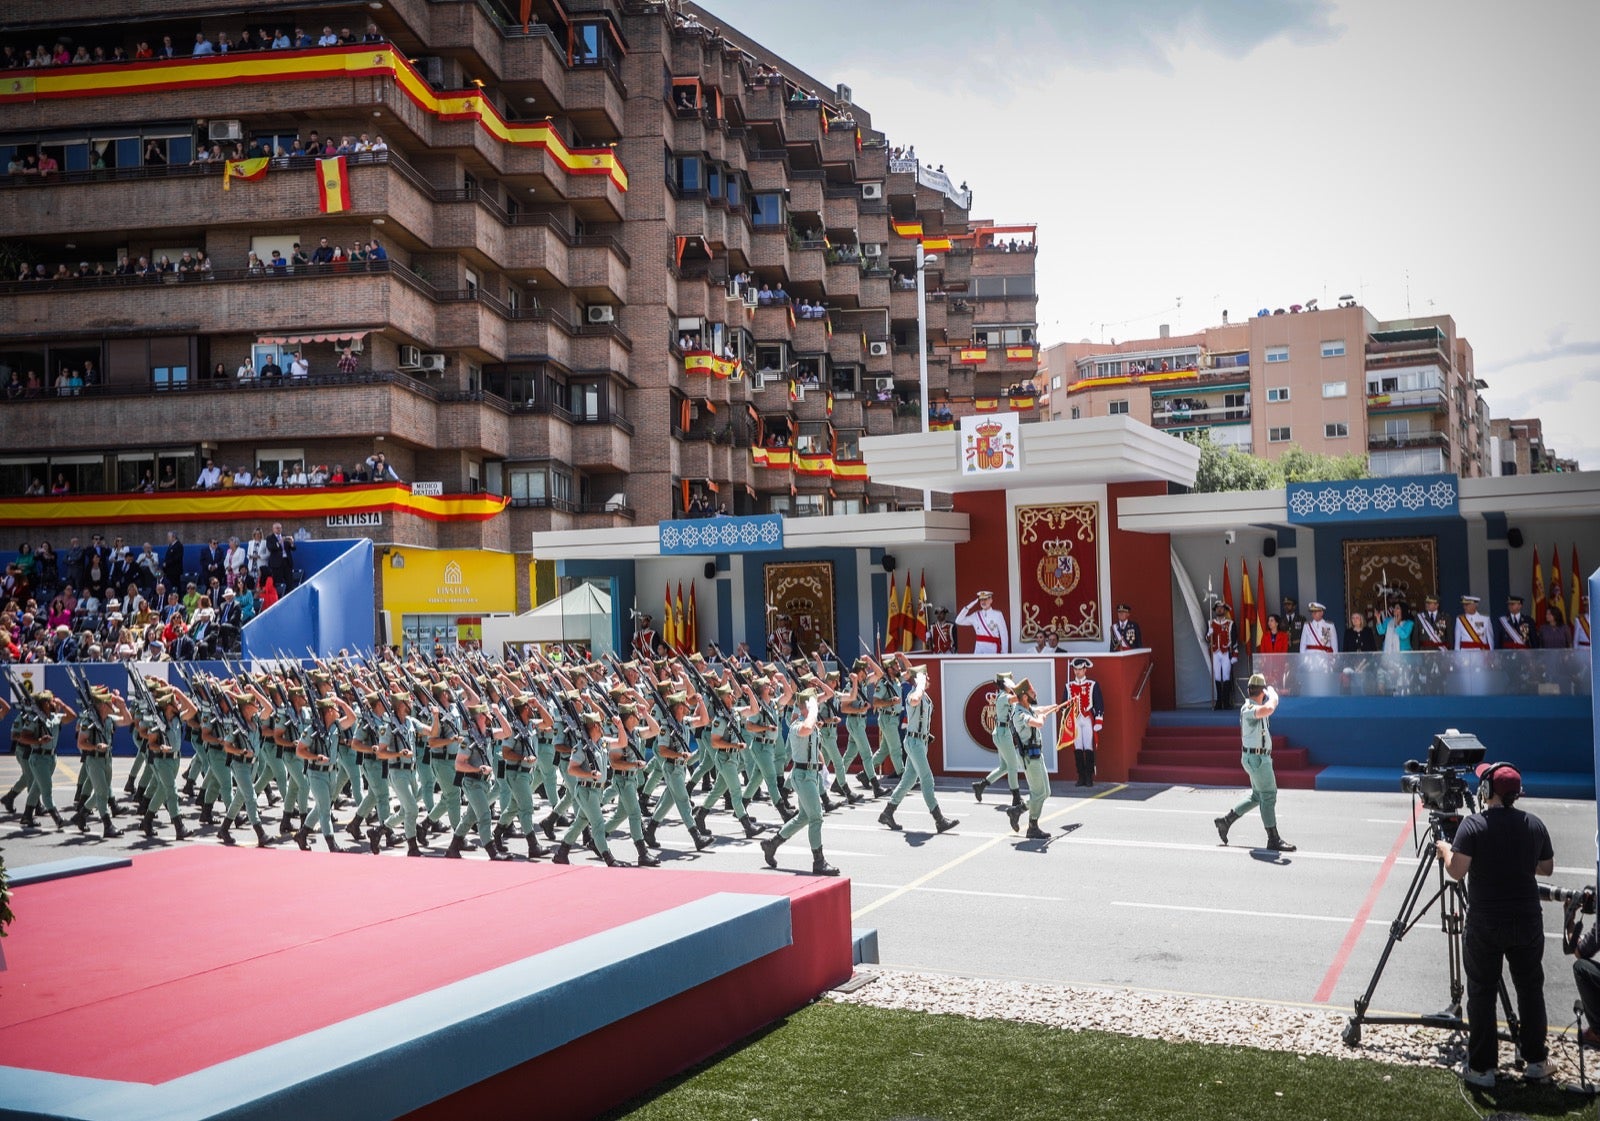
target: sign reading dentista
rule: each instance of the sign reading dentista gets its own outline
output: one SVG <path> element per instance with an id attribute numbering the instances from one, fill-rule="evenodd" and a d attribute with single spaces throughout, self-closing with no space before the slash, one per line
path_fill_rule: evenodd
<path id="1" fill-rule="evenodd" d="M 516 611 L 515 559 L 509 554 L 467 550 L 427 550 L 397 547 L 389 558 L 382 558 L 383 609 L 393 612 L 417 614 L 461 613 L 480 614 Z M 404 557 L 404 567 L 393 567 L 394 556 Z"/>
<path id="2" fill-rule="evenodd" d="M 426 481 L 422 482 L 412 482 L 411 487 L 411 494 L 419 496 L 431 496 L 438 497 L 444 495 L 443 483 L 439 481 Z"/>

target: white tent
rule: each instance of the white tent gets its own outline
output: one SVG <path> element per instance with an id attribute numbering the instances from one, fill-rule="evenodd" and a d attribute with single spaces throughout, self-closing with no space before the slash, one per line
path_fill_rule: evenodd
<path id="1" fill-rule="evenodd" d="M 587 645 L 597 655 L 612 650 L 612 598 L 606 590 L 591 583 L 580 583 L 568 592 L 522 615 L 485 618 L 483 622 L 483 642 L 485 650 L 498 653 L 508 644 L 575 642 Z"/>

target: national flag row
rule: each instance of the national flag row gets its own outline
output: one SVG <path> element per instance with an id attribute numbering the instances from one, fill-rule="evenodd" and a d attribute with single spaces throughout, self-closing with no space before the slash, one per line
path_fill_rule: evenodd
<path id="1" fill-rule="evenodd" d="M 347 158 L 343 155 L 317 159 L 317 192 L 320 212 L 326 214 L 344 213 L 352 208 L 349 171 Z M 223 170 L 223 189 L 231 192 L 233 181 L 258 182 L 265 178 L 272 163 L 271 157 L 224 161 Z"/>
<path id="2" fill-rule="evenodd" d="M 687 599 L 685 599 L 681 580 L 677 585 L 676 601 L 670 583 L 665 585 L 661 639 L 672 650 L 686 654 L 697 652 L 699 647 L 698 612 L 696 598 L 696 581 L 692 580 Z"/>
<path id="3" fill-rule="evenodd" d="M 1242 602 L 1236 605 L 1233 592 L 1229 564 L 1224 564 L 1222 576 L 1222 602 L 1226 604 L 1235 625 L 1234 636 L 1241 652 L 1254 651 L 1267 628 L 1268 608 L 1263 565 L 1258 558 L 1255 584 L 1251 583 L 1247 559 L 1240 557 L 1240 578 Z"/>
<path id="4" fill-rule="evenodd" d="M 926 591 L 925 570 L 919 575 L 917 599 L 913 607 L 911 575 L 907 572 L 903 592 L 897 592 L 897 578 L 891 572 L 891 585 L 888 599 L 886 625 L 880 635 L 879 648 L 882 653 L 910 652 L 919 646 L 925 646 L 928 633 L 928 617 L 929 605 Z"/>
<path id="5" fill-rule="evenodd" d="M 1543 625 L 1546 608 L 1555 608 L 1562 624 L 1572 624 L 1581 611 L 1584 585 L 1577 546 L 1573 544 L 1570 551 L 1570 584 L 1565 591 L 1558 544 L 1552 546 L 1549 584 L 1545 583 L 1538 547 L 1533 550 L 1530 595 L 1528 603 L 1535 625 Z"/>

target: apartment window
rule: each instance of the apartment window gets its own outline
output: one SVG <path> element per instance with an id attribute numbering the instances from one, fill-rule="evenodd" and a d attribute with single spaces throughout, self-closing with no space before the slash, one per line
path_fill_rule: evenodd
<path id="1" fill-rule="evenodd" d="M 1405 440 L 1409 435 L 1409 419 L 1405 418 L 1385 419 L 1384 436 L 1394 440 Z"/>
<path id="2" fill-rule="evenodd" d="M 1335 382 L 1326 382 L 1322 384 L 1322 395 L 1324 399 L 1346 398 L 1348 390 L 1346 381 L 1339 381 Z"/>
<path id="3" fill-rule="evenodd" d="M 556 502 L 572 502 L 573 482 L 570 471 L 544 464 L 536 465 L 509 467 L 506 473 L 509 480 L 511 501 L 514 506 L 531 507 L 544 507 Z"/>
<path id="4" fill-rule="evenodd" d="M 1289 361 L 1289 346 L 1274 346 L 1266 348 L 1265 359 L 1266 363 L 1276 363 Z"/>
<path id="5" fill-rule="evenodd" d="M 303 447 L 263 447 L 256 450 L 254 457 L 254 467 L 258 472 L 267 473 L 277 480 L 298 469 L 310 474 L 310 469 L 306 464 L 306 455 Z"/>
<path id="6" fill-rule="evenodd" d="M 568 387 L 569 395 L 568 409 L 575 419 L 593 422 L 601 420 L 604 401 L 604 391 L 600 382 L 571 382 Z"/>
<path id="7" fill-rule="evenodd" d="M 1028 297 L 1036 294 L 1035 281 L 1033 275 L 1023 276 L 995 276 L 973 277 L 970 283 L 970 294 L 975 297 L 984 298 Z"/>
<path id="8" fill-rule="evenodd" d="M 1325 424 L 1325 438 L 1345 438 L 1349 435 L 1347 422 L 1332 422 Z"/>
<path id="9" fill-rule="evenodd" d="M 760 227 L 782 226 L 786 223 L 782 195 L 777 192 L 764 192 L 751 195 L 751 221 L 753 226 Z"/>
<path id="10" fill-rule="evenodd" d="M 1229 420 L 1246 419 L 1249 401 L 1247 393 L 1226 393 L 1224 397 L 1224 419 Z"/>
<path id="11" fill-rule="evenodd" d="M 1342 356 L 1346 354 L 1345 340 L 1324 340 L 1319 347 L 1322 358 L 1329 358 Z"/>
<path id="12" fill-rule="evenodd" d="M 1290 426 L 1283 426 L 1281 427 L 1270 427 L 1268 437 L 1270 443 L 1282 443 L 1289 442 L 1292 438 Z"/>
<path id="13" fill-rule="evenodd" d="M 675 182 L 682 193 L 696 193 L 704 189 L 703 170 L 702 160 L 696 156 L 687 156 L 683 157 L 675 157 Z"/>
<path id="14" fill-rule="evenodd" d="M 818 494 L 799 494 L 794 497 L 794 516 L 818 516 L 826 514 L 826 496 Z"/>
<path id="15" fill-rule="evenodd" d="M 1081 418 L 1081 409 L 1077 406 L 1073 406 L 1070 411 L 1070 419 L 1076 420 Z"/>
<path id="16" fill-rule="evenodd" d="M 477 273 L 470 269 L 464 269 L 464 277 L 466 290 L 471 297 L 476 298 L 478 292 L 480 287 L 480 281 Z"/>
<path id="17" fill-rule="evenodd" d="M 1062 387 L 1062 378 L 1059 376 L 1054 376 L 1051 380 L 1051 390 L 1060 390 Z"/>
<path id="18" fill-rule="evenodd" d="M 1268 403 L 1277 403 L 1288 402 L 1291 396 L 1290 387 L 1283 386 L 1281 387 L 1269 387 L 1267 390 L 1267 399 Z"/>
<path id="19" fill-rule="evenodd" d="M 1129 412 L 1129 401 L 1126 399 L 1111 400 L 1108 404 L 1108 415 L 1127 415 Z"/>
<path id="20" fill-rule="evenodd" d="M 187 387 L 189 380 L 189 370 L 187 366 L 176 365 L 151 367 L 151 384 L 158 389 L 182 389 Z"/>

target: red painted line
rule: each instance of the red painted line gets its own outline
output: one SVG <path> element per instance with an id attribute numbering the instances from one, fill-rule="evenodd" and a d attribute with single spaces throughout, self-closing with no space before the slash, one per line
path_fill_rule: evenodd
<path id="1" fill-rule="evenodd" d="M 1331 999 L 1333 991 L 1364 929 L 1378 898 L 1388 879 L 1403 847 L 1412 835 L 1418 807 L 1414 804 L 1412 820 L 1403 828 L 1379 870 L 1370 889 L 1353 919 L 1321 983 L 1312 999 L 1314 1003 L 1326 1003 Z"/>

